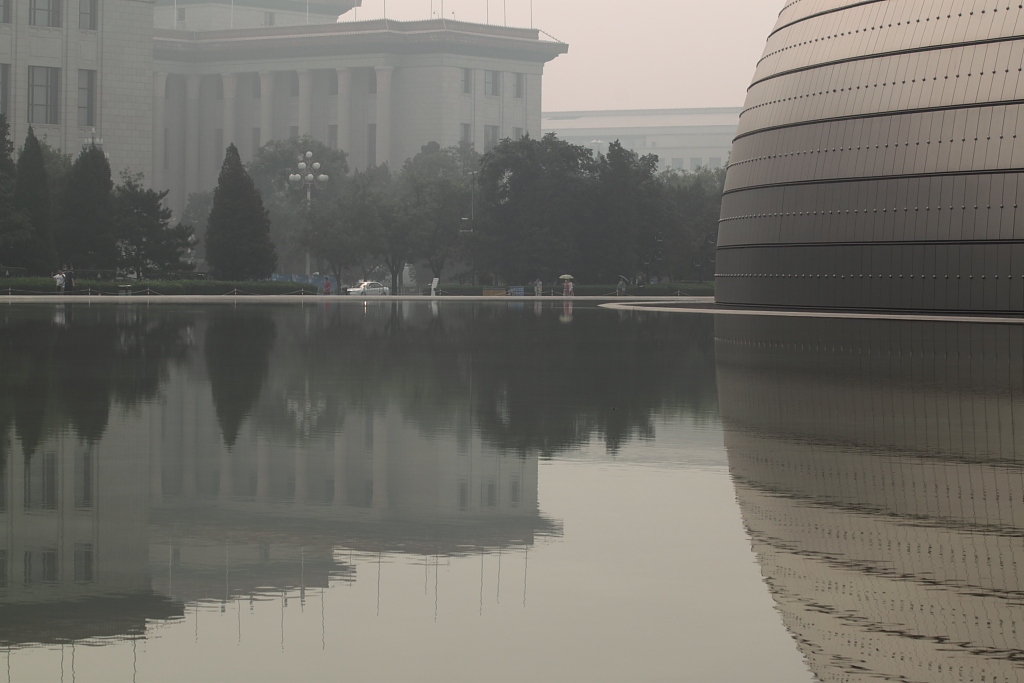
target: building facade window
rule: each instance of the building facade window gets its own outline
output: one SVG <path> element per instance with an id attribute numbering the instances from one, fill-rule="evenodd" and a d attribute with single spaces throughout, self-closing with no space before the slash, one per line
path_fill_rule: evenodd
<path id="1" fill-rule="evenodd" d="M 251 140 L 252 150 L 254 154 L 261 146 L 261 131 L 260 127 L 253 127 L 251 133 Z"/>
<path id="2" fill-rule="evenodd" d="M 377 166 L 377 123 L 373 123 L 367 126 L 367 167 L 373 166 Z M 373 430 L 370 430 L 370 437 L 373 438 Z"/>
<path id="3" fill-rule="evenodd" d="M 719 157 L 711 157 L 709 160 L 709 167 L 714 168 L 720 168 L 722 165 L 722 159 Z"/>
<path id="4" fill-rule="evenodd" d="M 289 81 L 290 87 L 290 96 L 295 97 L 299 97 L 299 77 L 297 72 L 291 72 Z"/>
<path id="5" fill-rule="evenodd" d="M 378 87 L 377 80 L 377 74 L 375 69 L 370 69 L 368 77 L 368 85 L 367 90 L 368 94 L 377 94 Z"/>
<path id="6" fill-rule="evenodd" d="M 170 136 L 170 128 L 164 128 L 163 133 L 163 169 L 166 170 L 169 168 L 169 158 Z"/>
<path id="7" fill-rule="evenodd" d="M 98 0 L 79 0 L 79 28 L 85 30 L 96 30 L 98 27 Z"/>
<path id="8" fill-rule="evenodd" d="M 517 99 L 522 99 L 525 95 L 525 74 L 521 73 L 516 73 L 515 78 L 514 97 Z"/>
<path id="9" fill-rule="evenodd" d="M 295 139 L 299 137 L 299 131 L 297 125 L 292 125 L 294 126 L 289 126 L 289 139 Z"/>
<path id="10" fill-rule="evenodd" d="M 41 577 L 43 582 L 54 583 L 58 582 L 59 574 L 58 555 L 56 549 L 51 548 L 42 550 L 41 555 Z"/>
<path id="11" fill-rule="evenodd" d="M 96 76 L 96 70 L 78 70 L 78 126 L 95 126 Z"/>
<path id="12" fill-rule="evenodd" d="M 84 450 L 76 455 L 75 462 L 74 503 L 76 509 L 91 509 L 93 505 L 93 470 L 92 453 L 88 450 Z"/>
<path id="13" fill-rule="evenodd" d="M 262 91 L 261 79 L 257 73 L 252 80 L 252 95 L 251 95 L 253 99 L 261 99 Z"/>
<path id="14" fill-rule="evenodd" d="M 36 26 L 61 27 L 61 0 L 30 0 L 30 6 L 29 23 Z"/>
<path id="15" fill-rule="evenodd" d="M 472 93 L 473 89 L 472 86 L 473 74 L 473 70 L 468 68 L 462 68 L 462 93 L 467 94 Z"/>
<path id="16" fill-rule="evenodd" d="M 5 23 L 11 23 L 11 5 L 14 0 L 0 0 L 0 22 Z"/>
<path id="17" fill-rule="evenodd" d="M 222 128 L 217 128 L 214 132 L 214 143 L 215 159 L 219 167 L 223 157 L 219 156 L 225 148 L 224 141 L 224 134 Z"/>
<path id="18" fill-rule="evenodd" d="M 496 96 L 500 95 L 501 79 L 501 72 L 489 70 L 485 71 L 485 81 L 484 85 L 485 89 L 485 94 L 491 96 Z"/>
<path id="19" fill-rule="evenodd" d="M 186 13 L 185 8 L 177 8 L 176 19 L 178 29 L 179 28 L 183 28 L 185 23 L 186 17 Z"/>
<path id="20" fill-rule="evenodd" d="M 697 170 L 702 164 L 702 158 L 690 158 L 690 170 Z"/>
<path id="21" fill-rule="evenodd" d="M 460 142 L 468 143 L 472 143 L 472 125 L 468 123 L 462 123 L 460 127 Z"/>
<path id="22" fill-rule="evenodd" d="M 338 126 L 335 124 L 328 124 L 328 146 L 332 149 L 338 149 Z"/>
<path id="23" fill-rule="evenodd" d="M 513 127 L 513 140 L 517 141 L 522 139 L 524 135 L 523 134 L 523 128 L 519 127 Z"/>
<path id="24" fill-rule="evenodd" d="M 337 96 L 339 93 L 339 88 L 338 79 L 335 72 L 330 72 L 328 79 L 328 96 Z"/>
<path id="25" fill-rule="evenodd" d="M 94 548 L 93 544 L 87 543 L 76 543 L 74 549 L 74 580 L 77 582 L 90 582 L 94 581 Z"/>
<path id="26" fill-rule="evenodd" d="M 11 68 L 9 64 L 0 64 L 0 113 L 9 117 L 9 106 L 10 78 L 10 70 Z"/>
<path id="27" fill-rule="evenodd" d="M 497 145 L 499 132 L 498 126 L 490 125 L 486 125 L 484 132 L 484 152 L 488 151 Z"/>
<path id="28" fill-rule="evenodd" d="M 265 11 L 263 25 L 266 27 L 270 27 L 275 26 L 275 13 L 271 11 Z"/>

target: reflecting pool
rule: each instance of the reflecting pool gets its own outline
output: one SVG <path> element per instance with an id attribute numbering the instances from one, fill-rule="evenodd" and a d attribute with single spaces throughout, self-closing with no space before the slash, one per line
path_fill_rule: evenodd
<path id="1" fill-rule="evenodd" d="M 181 306 L 98 303 L 8 305 L 0 308 L 0 649 L 0 681 L 394 681 L 1024 681 L 1024 603 L 1018 564 L 1024 561 L 1024 330 L 1020 326 L 722 316 L 611 310 L 577 303 L 340 302 Z"/>

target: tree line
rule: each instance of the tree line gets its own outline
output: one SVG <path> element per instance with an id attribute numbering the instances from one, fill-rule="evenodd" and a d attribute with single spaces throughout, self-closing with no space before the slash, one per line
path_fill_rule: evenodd
<path id="1" fill-rule="evenodd" d="M 194 238 L 191 227 L 184 224 L 171 225 L 172 213 L 162 203 L 167 193 L 144 188 L 142 175 L 122 171 L 119 183 L 115 185 L 108 160 L 100 147 L 93 143 L 86 145 L 75 159 L 38 139 L 31 126 L 16 161 L 7 118 L 0 114 L 0 266 L 25 268 L 28 275 L 49 275 L 59 268 L 72 267 L 81 271 L 103 271 L 128 273 L 143 277 L 174 271 L 189 270 L 194 266 L 182 258 L 188 251 Z"/>
<path id="2" fill-rule="evenodd" d="M 178 223 L 163 202 L 168 192 L 145 188 L 143 176 L 124 171 L 116 185 L 103 149 L 87 143 L 75 159 L 37 138 L 31 128 L 15 161 L 6 118 L 0 117 L 0 265 L 22 267 L 31 275 L 46 275 L 65 265 L 81 271 L 106 271 L 144 278 L 193 269 L 192 255 L 207 262 L 215 277 L 234 280 L 266 279 L 275 272 L 303 272 L 305 253 L 338 279 L 388 279 L 397 293 L 407 263 L 444 281 L 523 285 L 538 278 L 549 283 L 565 272 L 584 282 L 612 284 L 619 280 L 707 280 L 712 274 L 724 169 L 659 172 L 657 155 L 640 155 L 615 141 L 603 155 L 548 134 L 539 139 L 504 140 L 482 156 L 468 143 L 445 148 L 432 141 L 395 171 L 385 164 L 350 172 L 346 151 L 332 149 L 308 136 L 267 142 L 246 167 L 233 144 L 227 150 L 215 190 L 192 194 Z M 305 193 L 287 182 L 299 156 L 309 150 L 331 180 L 306 203 Z"/>
<path id="3" fill-rule="evenodd" d="M 567 272 L 585 282 L 614 283 L 620 280 L 707 280 L 713 276 L 715 247 L 725 169 L 672 170 L 659 172 L 657 155 L 640 155 L 615 141 L 603 155 L 548 134 L 539 139 L 504 140 L 482 156 L 467 144 L 444 148 L 432 141 L 394 173 L 386 164 L 349 173 L 346 152 L 329 148 L 309 137 L 267 142 L 245 169 L 233 147 L 228 149 L 218 186 L 213 192 L 191 194 L 184 218 L 206 236 L 200 249 L 215 274 L 232 279 L 268 277 L 278 262 L 284 271 L 301 272 L 306 251 L 337 279 L 387 277 L 397 292 L 405 265 L 413 264 L 440 279 L 521 285 L 538 278 L 548 282 Z M 331 179 L 325 188 L 314 190 L 308 207 L 304 191 L 290 187 L 288 180 L 298 158 L 309 150 Z"/>

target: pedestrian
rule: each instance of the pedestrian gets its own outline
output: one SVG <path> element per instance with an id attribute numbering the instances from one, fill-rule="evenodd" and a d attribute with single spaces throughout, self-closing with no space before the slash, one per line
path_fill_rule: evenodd
<path id="1" fill-rule="evenodd" d="M 65 277 L 62 270 L 58 270 L 56 274 L 51 277 L 55 280 L 57 294 L 63 294 L 65 286 Z"/>
<path id="2" fill-rule="evenodd" d="M 65 278 L 65 287 L 66 291 L 70 292 L 74 291 L 75 284 L 74 277 L 73 264 L 70 268 L 66 268 L 64 272 Z"/>
<path id="3" fill-rule="evenodd" d="M 574 284 L 572 280 L 569 280 L 568 283 L 569 295 L 570 297 L 574 296 Z"/>
<path id="4" fill-rule="evenodd" d="M 626 284 L 625 280 L 620 278 L 616 290 L 616 296 L 624 296 L 626 292 Z"/>
<path id="5" fill-rule="evenodd" d="M 541 279 L 537 278 L 533 283 L 534 291 L 534 296 L 542 296 L 543 291 L 543 287 Z"/>
<path id="6" fill-rule="evenodd" d="M 323 290 L 325 295 L 331 295 L 331 283 L 329 277 L 324 278 Z"/>

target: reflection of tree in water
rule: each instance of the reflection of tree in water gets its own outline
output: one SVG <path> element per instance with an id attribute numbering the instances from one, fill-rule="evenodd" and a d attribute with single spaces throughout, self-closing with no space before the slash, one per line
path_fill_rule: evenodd
<path id="1" fill-rule="evenodd" d="M 97 441 L 105 430 L 112 400 L 127 406 L 156 397 L 161 382 L 167 377 L 167 364 L 184 358 L 189 343 L 184 333 L 189 318 L 181 312 L 165 311 L 160 315 L 153 315 L 137 307 L 72 305 L 55 307 L 33 306 L 8 310 L 0 324 L 0 456 L 6 457 L 3 449 L 9 448 L 8 433 L 12 426 L 27 457 L 51 434 L 70 424 L 80 439 Z"/>
<path id="2" fill-rule="evenodd" d="M 347 405 L 374 410 L 395 399 L 424 432 L 480 430 L 491 444 L 510 451 L 550 454 L 587 442 L 594 435 L 601 436 L 612 453 L 628 440 L 653 436 L 656 414 L 688 412 L 707 415 L 715 406 L 715 382 L 711 319 L 679 315 L 623 314 L 577 307 L 572 324 L 560 324 L 556 310 L 546 309 L 538 316 L 532 309 L 445 303 L 434 316 L 428 305 L 389 303 L 358 306 L 347 304 L 280 311 L 282 336 L 272 367 L 274 389 L 260 408 L 260 423 L 287 432 L 296 420 L 286 407 L 299 399 L 321 410 L 315 430 L 323 434 L 338 427 Z"/>
<path id="3" fill-rule="evenodd" d="M 227 311 L 217 311 L 206 332 L 205 357 L 215 409 L 225 443 L 230 447 L 235 444 L 241 424 L 252 411 L 258 400 L 269 369 L 269 357 L 276 333 L 275 323 L 266 310 L 246 309 L 232 309 Z"/>

